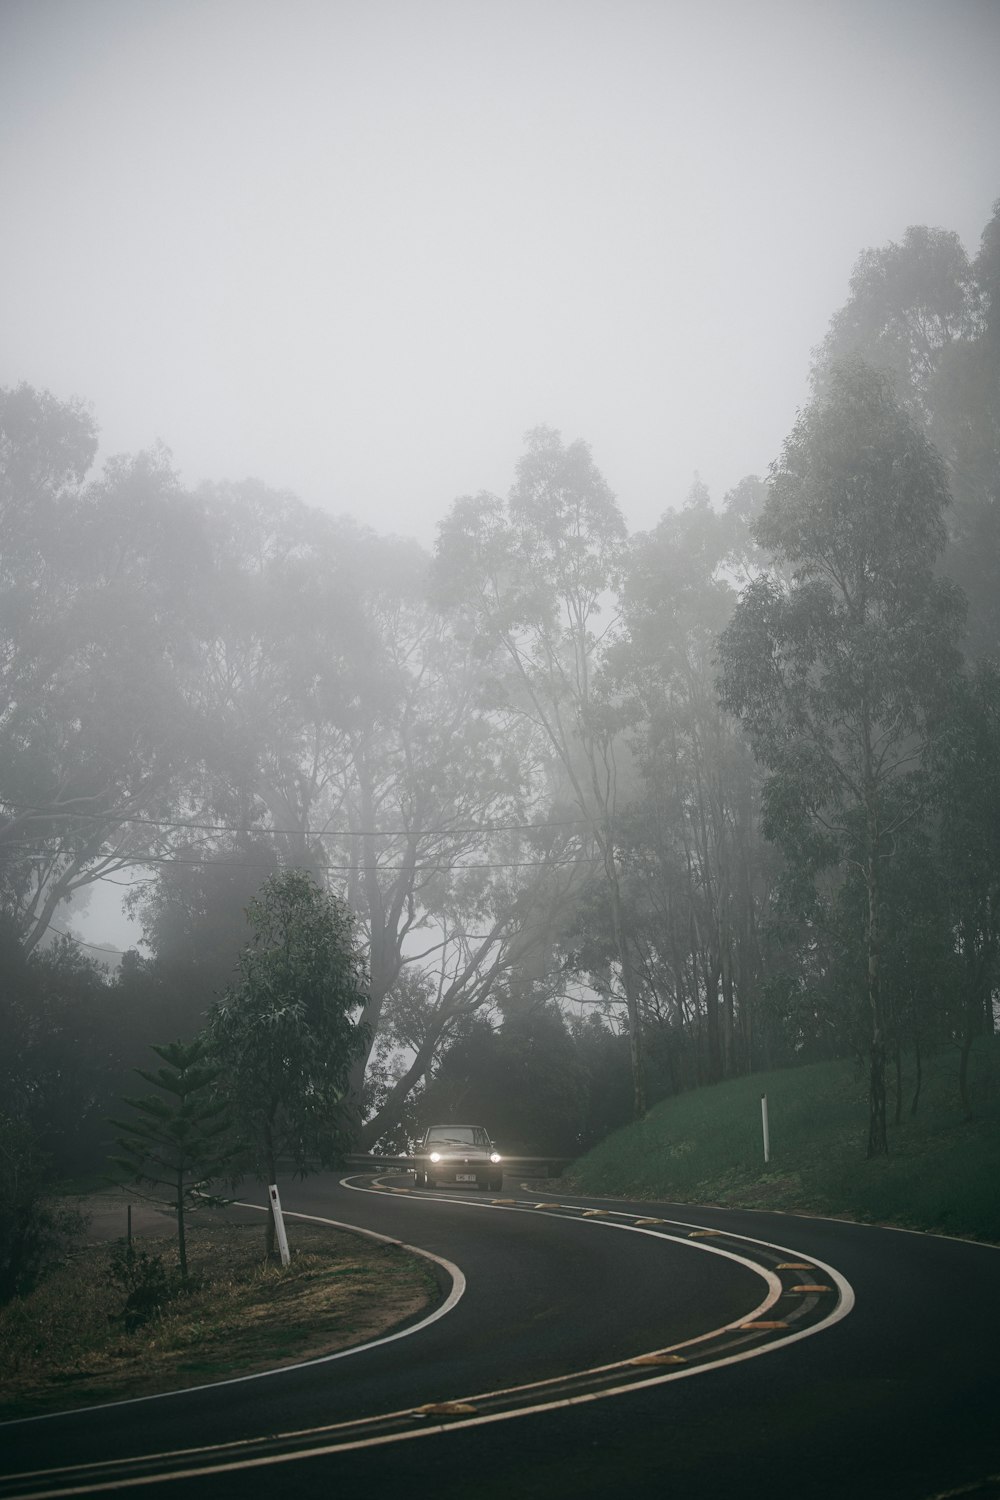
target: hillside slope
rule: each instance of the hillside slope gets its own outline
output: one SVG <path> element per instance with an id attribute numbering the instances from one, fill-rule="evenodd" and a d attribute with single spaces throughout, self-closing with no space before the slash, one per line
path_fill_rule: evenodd
<path id="1" fill-rule="evenodd" d="M 970 1074 L 974 1119 L 964 1120 L 958 1100 L 958 1051 L 946 1050 L 925 1062 L 917 1114 L 909 1114 L 916 1079 L 912 1058 L 903 1069 L 901 1119 L 895 1124 L 895 1079 L 890 1095 L 890 1156 L 866 1161 L 867 1119 L 866 1081 L 851 1062 L 825 1063 L 755 1075 L 674 1097 L 654 1107 L 643 1121 L 617 1131 L 568 1170 L 566 1180 L 583 1193 L 805 1211 L 1000 1241 L 1000 1038 L 985 1039 L 973 1056 Z M 770 1163 L 763 1161 L 761 1095 L 768 1100 Z"/>

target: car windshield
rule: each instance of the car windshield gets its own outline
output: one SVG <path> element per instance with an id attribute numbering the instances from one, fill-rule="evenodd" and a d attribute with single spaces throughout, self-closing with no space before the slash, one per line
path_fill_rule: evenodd
<path id="1" fill-rule="evenodd" d="M 439 1144 L 472 1145 L 485 1148 L 491 1144 L 488 1134 L 482 1127 L 462 1126 L 441 1126 L 429 1128 L 425 1142 Z"/>

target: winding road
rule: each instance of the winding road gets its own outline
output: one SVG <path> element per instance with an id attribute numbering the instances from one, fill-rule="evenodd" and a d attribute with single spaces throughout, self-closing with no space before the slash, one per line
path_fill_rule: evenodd
<path id="1" fill-rule="evenodd" d="M 990 1246 L 798 1216 L 582 1198 L 507 1181 L 502 1198 L 458 1191 L 416 1192 L 407 1177 L 358 1176 L 313 1178 L 284 1191 L 286 1212 L 355 1227 L 428 1254 L 441 1284 L 441 1303 L 412 1325 L 363 1348 L 276 1372 L 157 1397 L 0 1426 L 0 1497 L 115 1493 L 135 1489 L 219 1497 L 273 1494 L 429 1497 L 615 1497 L 649 1487 L 690 1500 L 767 1496 L 771 1500 L 1000 1496 L 1000 1250 Z"/>

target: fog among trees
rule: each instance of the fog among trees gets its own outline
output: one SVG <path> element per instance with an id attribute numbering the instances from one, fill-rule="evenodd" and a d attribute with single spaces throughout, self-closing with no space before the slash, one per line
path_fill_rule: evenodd
<path id="1" fill-rule="evenodd" d="M 505 1146 L 573 1155 L 666 1096 L 765 1068 L 853 1056 L 869 1081 L 870 1118 L 859 1120 L 858 1151 L 891 1151 L 894 1118 L 919 1104 L 920 1058 L 953 1047 L 964 1105 L 969 1052 L 996 1024 L 1000 875 L 1000 204 L 972 258 L 949 230 L 911 227 L 900 243 L 864 251 L 813 361 L 812 392 L 769 471 L 715 497 L 696 479 L 651 531 L 629 534 L 613 485 L 583 437 L 536 426 L 512 460 L 509 492 L 444 497 L 434 550 L 333 517 L 254 480 L 183 487 L 163 448 L 95 463 L 98 418 L 83 403 L 23 384 L 0 392 L 0 1031 L 0 1128 L 9 1151 L 44 1153 L 65 1173 L 102 1160 L 112 1102 L 157 1045 L 219 1029 L 252 941 L 247 916 L 266 881 L 298 871 L 349 913 L 364 972 L 344 1049 L 341 1132 L 365 1148 L 399 1149 L 430 1117 L 482 1117 Z M 61 932 L 71 899 L 109 877 L 124 881 L 143 943 L 110 971 Z"/>

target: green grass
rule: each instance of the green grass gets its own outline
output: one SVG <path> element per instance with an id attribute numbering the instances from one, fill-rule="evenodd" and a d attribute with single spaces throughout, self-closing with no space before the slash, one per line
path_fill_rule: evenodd
<path id="1" fill-rule="evenodd" d="M 895 1079 L 890 1076 L 889 1157 L 867 1161 L 867 1081 L 851 1063 L 827 1063 L 755 1075 L 678 1096 L 654 1107 L 643 1121 L 614 1133 L 568 1171 L 566 1181 L 587 1194 L 759 1207 L 827 1214 L 1000 1242 L 1000 1038 L 990 1038 L 976 1048 L 970 1066 L 970 1093 L 975 1119 L 964 1120 L 958 1097 L 958 1052 L 952 1048 L 926 1060 L 918 1115 L 908 1114 L 915 1080 L 913 1060 L 904 1060 L 902 1121 L 895 1125 Z M 770 1164 L 763 1164 L 761 1095 L 767 1094 L 771 1145 Z"/>

